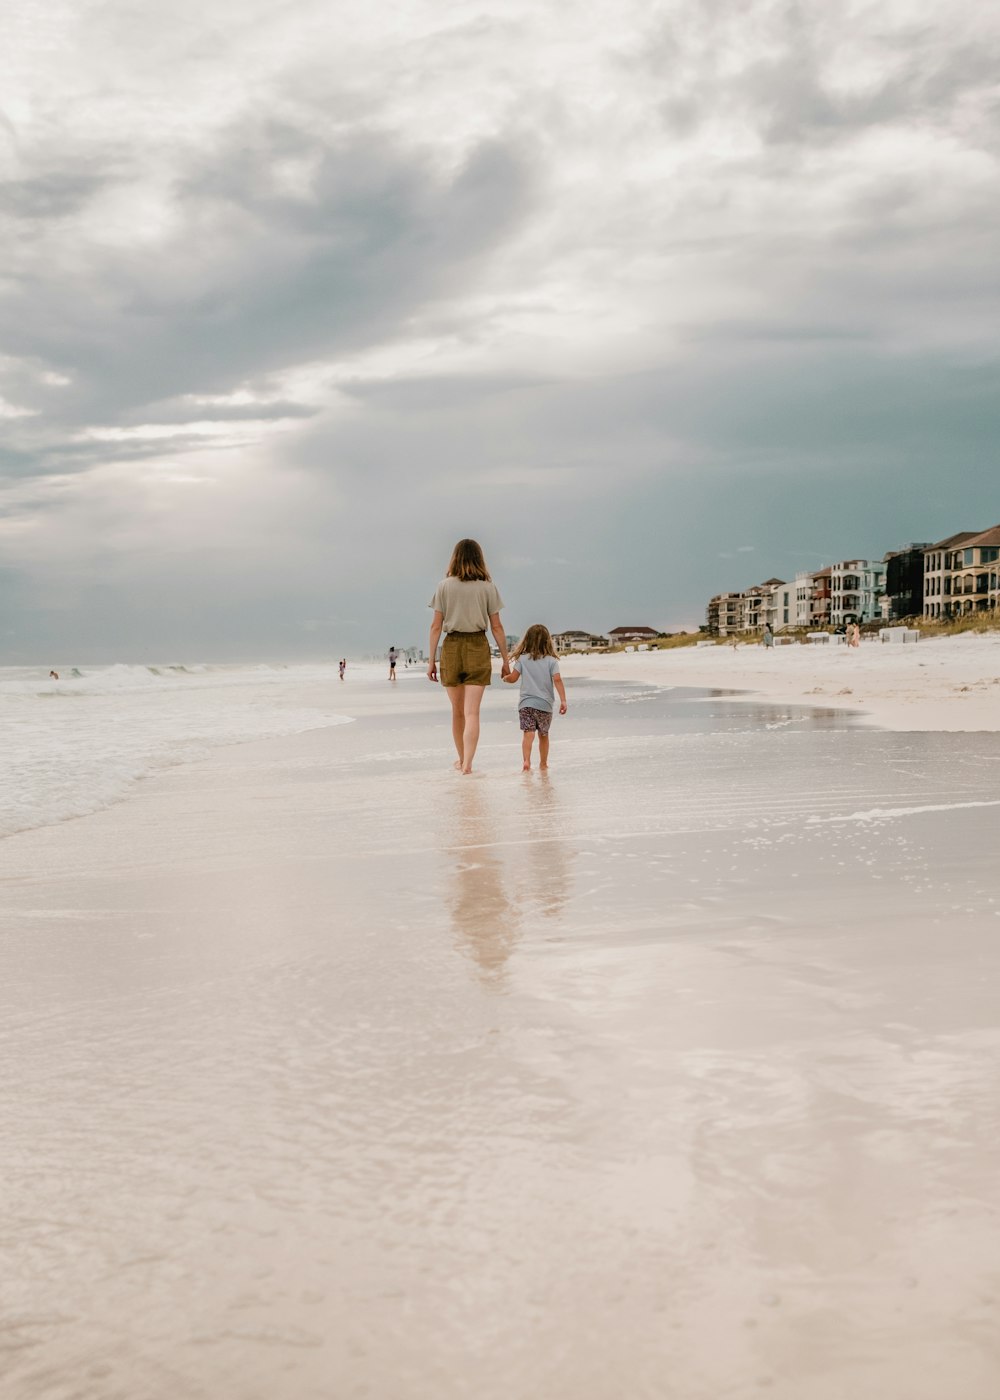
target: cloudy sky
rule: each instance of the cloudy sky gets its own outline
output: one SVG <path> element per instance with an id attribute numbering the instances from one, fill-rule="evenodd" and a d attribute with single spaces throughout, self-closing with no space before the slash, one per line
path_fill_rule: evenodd
<path id="1" fill-rule="evenodd" d="M 506 598 L 510 630 L 539 619 L 552 626 L 697 625 L 709 592 L 1000 521 L 1000 77 L 1000 11 L 977 0 L 810 0 L 380 0 L 172 0 L 6 0 L 0 77 L 0 660 L 200 659 L 353 653 L 424 640 L 427 599 L 458 535 L 480 538 Z"/>

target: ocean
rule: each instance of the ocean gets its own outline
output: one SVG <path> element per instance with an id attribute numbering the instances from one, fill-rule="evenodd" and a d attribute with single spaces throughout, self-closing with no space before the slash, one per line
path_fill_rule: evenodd
<path id="1" fill-rule="evenodd" d="M 306 685 L 337 683 L 334 665 L 117 665 L 71 668 L 54 681 L 39 667 L 0 668 L 0 732 L 3 736 L 0 791 L 0 836 L 92 813 L 123 798 L 137 780 L 163 768 L 201 758 L 217 746 L 292 734 L 348 721 L 332 707 L 303 705 L 294 698 Z"/>

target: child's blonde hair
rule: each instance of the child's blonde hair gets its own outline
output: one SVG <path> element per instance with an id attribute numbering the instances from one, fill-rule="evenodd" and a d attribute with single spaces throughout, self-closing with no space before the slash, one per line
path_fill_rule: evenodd
<path id="1" fill-rule="evenodd" d="M 537 623 L 529 627 L 511 655 L 511 659 L 515 660 L 523 654 L 528 654 L 531 659 L 540 659 L 545 656 L 558 656 L 548 629 L 543 624 Z"/>

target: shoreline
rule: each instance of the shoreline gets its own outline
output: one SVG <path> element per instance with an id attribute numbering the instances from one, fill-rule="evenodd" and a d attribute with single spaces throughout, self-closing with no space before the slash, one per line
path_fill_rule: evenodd
<path id="1" fill-rule="evenodd" d="M 560 659 L 566 678 L 580 677 L 667 686 L 733 690 L 733 703 L 765 700 L 778 705 L 809 705 L 851 712 L 863 724 L 897 732 L 1000 732 L 1000 634 L 993 636 L 936 638 L 904 646 L 865 641 L 857 652 L 842 646 L 795 646 L 767 649 L 758 645 L 677 648 L 655 652 L 569 654 Z"/>

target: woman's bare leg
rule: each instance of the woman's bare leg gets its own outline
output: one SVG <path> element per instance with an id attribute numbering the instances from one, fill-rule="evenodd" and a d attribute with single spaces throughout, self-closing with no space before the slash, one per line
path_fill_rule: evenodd
<path id="1" fill-rule="evenodd" d="M 452 727 L 453 739 L 458 757 L 455 767 L 460 770 L 463 768 L 465 724 L 465 685 L 446 687 L 446 691 L 452 707 Z"/>
<path id="2" fill-rule="evenodd" d="M 462 772 L 466 774 L 471 773 L 472 765 L 480 735 L 480 708 L 485 687 L 467 684 L 464 688 L 464 726 L 462 756 Z"/>

